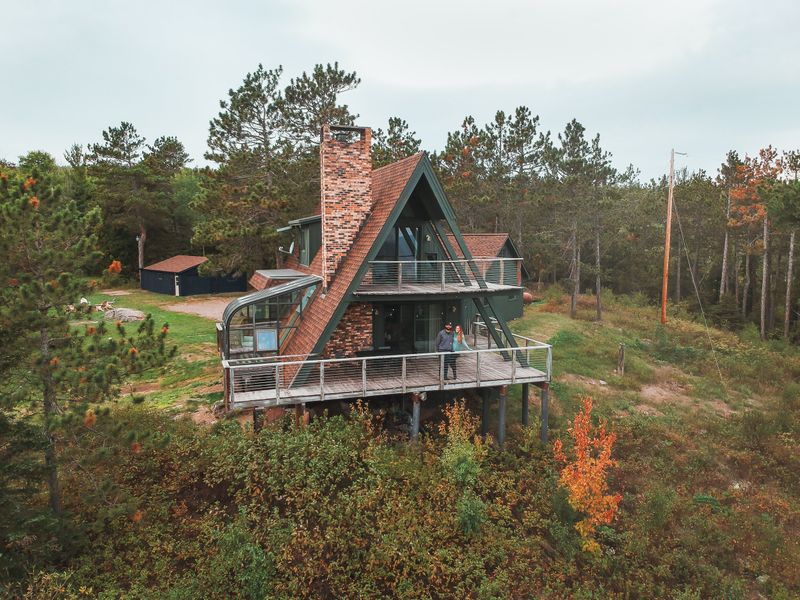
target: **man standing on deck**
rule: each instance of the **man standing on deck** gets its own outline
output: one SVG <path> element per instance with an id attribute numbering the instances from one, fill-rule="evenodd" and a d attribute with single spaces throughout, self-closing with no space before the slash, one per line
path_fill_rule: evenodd
<path id="1" fill-rule="evenodd" d="M 452 369 L 453 373 L 453 379 L 455 379 L 455 357 L 452 352 L 453 346 L 453 332 L 452 325 L 449 321 L 437 335 L 435 341 L 435 345 L 436 351 L 446 353 L 444 357 L 444 368 L 443 379 L 448 381 L 448 368 Z"/>

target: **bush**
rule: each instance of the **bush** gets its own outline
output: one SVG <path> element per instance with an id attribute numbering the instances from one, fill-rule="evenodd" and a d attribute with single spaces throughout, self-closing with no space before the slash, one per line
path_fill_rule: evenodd
<path id="1" fill-rule="evenodd" d="M 800 408 L 800 383 L 792 382 L 786 383 L 782 393 L 782 400 L 785 407 L 792 410 Z"/>
<path id="2" fill-rule="evenodd" d="M 676 495 L 674 490 L 663 485 L 656 485 L 646 493 L 641 511 L 643 526 L 646 530 L 653 531 L 658 531 L 663 530 L 669 521 L 672 513 Z"/>
<path id="3" fill-rule="evenodd" d="M 763 447 L 768 438 L 775 433 L 774 423 L 770 421 L 762 411 L 756 410 L 747 410 L 740 416 L 741 433 L 746 443 L 752 448 L 759 449 Z"/>
<path id="4" fill-rule="evenodd" d="M 470 489 L 466 489 L 462 493 L 456 504 L 457 517 L 459 529 L 466 535 L 473 535 L 478 533 L 486 520 L 486 505 L 474 491 Z"/>

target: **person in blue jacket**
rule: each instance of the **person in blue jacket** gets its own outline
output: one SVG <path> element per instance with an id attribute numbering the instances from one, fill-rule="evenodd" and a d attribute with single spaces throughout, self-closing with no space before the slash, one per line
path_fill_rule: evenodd
<path id="1" fill-rule="evenodd" d="M 460 325 L 456 325 L 453 340 L 452 350 L 453 350 L 451 366 L 452 366 L 454 380 L 457 377 L 457 352 L 470 351 L 471 349 L 468 345 L 462 329 Z"/>

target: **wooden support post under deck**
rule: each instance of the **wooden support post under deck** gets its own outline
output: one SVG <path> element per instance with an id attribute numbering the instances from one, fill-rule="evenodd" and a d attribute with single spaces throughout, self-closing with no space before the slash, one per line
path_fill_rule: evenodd
<path id="1" fill-rule="evenodd" d="M 506 412 L 507 390 L 507 386 L 501 386 L 500 389 L 498 413 L 498 441 L 501 447 L 504 445 L 506 434 Z"/>
<path id="2" fill-rule="evenodd" d="M 295 416 L 296 424 L 301 427 L 306 425 L 308 420 L 308 415 L 306 410 L 304 402 L 303 404 L 295 404 Z"/>
<path id="3" fill-rule="evenodd" d="M 523 427 L 529 425 L 529 383 L 522 383 L 522 413 L 521 418 Z"/>
<path id="4" fill-rule="evenodd" d="M 541 429 L 540 438 L 543 443 L 548 442 L 548 425 L 549 403 L 549 383 L 541 383 Z"/>
<path id="5" fill-rule="evenodd" d="M 479 390 L 482 400 L 482 408 L 481 431 L 481 436 L 485 439 L 489 431 L 490 405 L 490 399 L 488 390 L 484 389 Z"/>
<path id="6" fill-rule="evenodd" d="M 412 417 L 410 434 L 411 440 L 416 440 L 418 437 L 420 426 L 420 394 L 411 394 L 412 406 Z"/>

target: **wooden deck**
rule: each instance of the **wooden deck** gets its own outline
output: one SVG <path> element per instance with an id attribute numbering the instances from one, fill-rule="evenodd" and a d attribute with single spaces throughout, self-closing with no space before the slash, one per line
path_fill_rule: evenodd
<path id="1" fill-rule="evenodd" d="M 443 380 L 441 369 L 443 355 L 411 355 L 385 358 L 375 357 L 364 360 L 327 361 L 321 369 L 320 362 L 311 362 L 295 377 L 291 386 L 275 385 L 276 380 L 281 381 L 287 369 L 277 365 L 243 368 L 235 372 L 232 377 L 231 406 L 240 407 L 287 405 L 337 399 L 350 399 L 395 394 L 441 390 L 472 389 L 482 387 L 493 387 L 517 383 L 535 383 L 549 381 L 547 354 L 518 350 L 513 361 L 508 351 L 498 350 L 456 353 L 457 378 L 452 378 L 452 371 L 448 369 L 449 379 Z"/>

